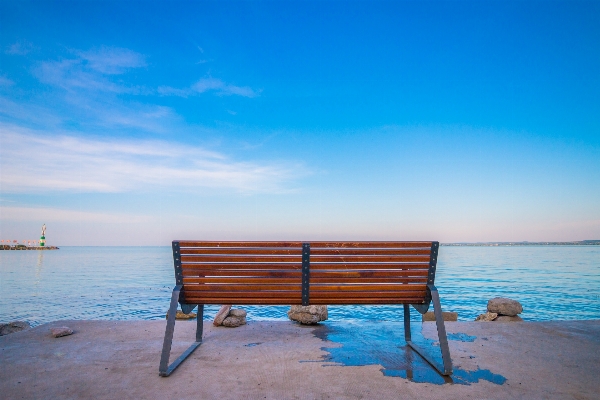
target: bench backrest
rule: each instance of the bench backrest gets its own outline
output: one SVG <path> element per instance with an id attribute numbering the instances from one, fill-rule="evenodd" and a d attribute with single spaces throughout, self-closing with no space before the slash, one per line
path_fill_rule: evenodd
<path id="1" fill-rule="evenodd" d="M 439 242 L 223 242 L 201 241 L 173 241 L 173 249 L 176 283 L 182 286 L 181 301 L 188 304 L 287 305 L 302 304 L 422 304 L 428 302 L 427 284 L 434 284 Z"/>

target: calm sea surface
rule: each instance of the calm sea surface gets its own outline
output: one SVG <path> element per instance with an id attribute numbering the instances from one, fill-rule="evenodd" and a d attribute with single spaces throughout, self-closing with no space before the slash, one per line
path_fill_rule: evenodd
<path id="1" fill-rule="evenodd" d="M 56 251 L 0 251 L 0 323 L 24 319 L 34 325 L 61 319 L 139 320 L 163 319 L 169 304 L 174 278 L 171 249 L 170 247 L 64 247 Z M 485 312 L 488 299 L 499 296 L 512 298 L 521 302 L 524 309 L 522 316 L 525 320 L 553 320 L 600 319 L 600 246 L 456 247 L 441 246 L 436 281 L 444 310 L 458 312 L 460 321 L 473 321 L 478 314 Z M 329 320 L 400 320 L 402 316 L 401 306 L 329 306 Z M 244 306 L 250 320 L 285 320 L 288 307 Z M 219 306 L 208 306 L 205 315 L 207 319 L 213 317 Z M 417 312 L 413 310 L 413 316 L 417 319 Z"/>

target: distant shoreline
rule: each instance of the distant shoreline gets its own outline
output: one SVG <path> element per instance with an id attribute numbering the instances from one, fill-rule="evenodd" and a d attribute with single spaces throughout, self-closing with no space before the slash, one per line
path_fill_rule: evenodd
<path id="1" fill-rule="evenodd" d="M 29 247 L 23 246 L 15 247 L 17 246 L 0 245 L 0 250 L 12 251 L 33 250 L 58 250 L 59 248 L 55 246 L 48 246 L 40 247 L 42 246 L 34 247 Z"/>
<path id="2" fill-rule="evenodd" d="M 600 240 L 585 240 L 581 241 L 557 242 L 530 242 L 526 241 L 520 242 L 496 242 L 458 243 L 440 243 L 441 246 L 471 246 L 486 247 L 509 246 L 600 246 Z"/>

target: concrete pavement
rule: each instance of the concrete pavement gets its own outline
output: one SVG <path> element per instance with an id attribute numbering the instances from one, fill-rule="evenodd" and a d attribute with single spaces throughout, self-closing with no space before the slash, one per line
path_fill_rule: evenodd
<path id="1" fill-rule="evenodd" d="M 600 395 L 600 321 L 581 321 L 502 323 L 446 322 L 455 371 L 451 380 L 445 380 L 404 344 L 402 323 L 385 322 L 328 322 L 316 328 L 303 326 L 290 322 L 251 322 L 240 328 L 214 327 L 206 321 L 203 344 L 168 378 L 158 377 L 158 366 L 166 321 L 58 321 L 0 338 L 0 399 L 108 399 L 125 398 L 148 399 L 394 399 L 597 399 Z M 181 353 L 194 339 L 195 321 L 177 321 L 172 360 Z M 413 338 L 437 355 L 435 323 L 414 323 Z M 49 328 L 64 325 L 74 328 L 74 335 L 58 338 L 51 337 Z"/>

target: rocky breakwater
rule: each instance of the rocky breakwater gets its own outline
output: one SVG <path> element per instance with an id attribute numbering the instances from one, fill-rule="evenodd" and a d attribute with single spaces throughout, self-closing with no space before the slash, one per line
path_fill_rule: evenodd
<path id="1" fill-rule="evenodd" d="M 57 250 L 60 248 L 55 246 L 39 247 L 41 246 L 34 247 L 22 245 L 13 245 L 15 246 L 7 245 L 0 245 L 0 250 Z"/>
<path id="2" fill-rule="evenodd" d="M 318 305 L 306 306 L 292 305 L 290 309 L 287 314 L 290 320 L 300 322 L 298 323 L 309 325 L 317 324 L 318 322 L 323 321 L 328 319 L 328 313 L 326 305 Z"/>
<path id="3" fill-rule="evenodd" d="M 487 312 L 478 316 L 475 321 L 488 322 L 492 321 L 497 322 L 520 322 L 524 320 L 517 315 L 523 312 L 522 306 L 518 301 L 506 298 L 497 297 L 488 301 L 487 308 Z"/>

